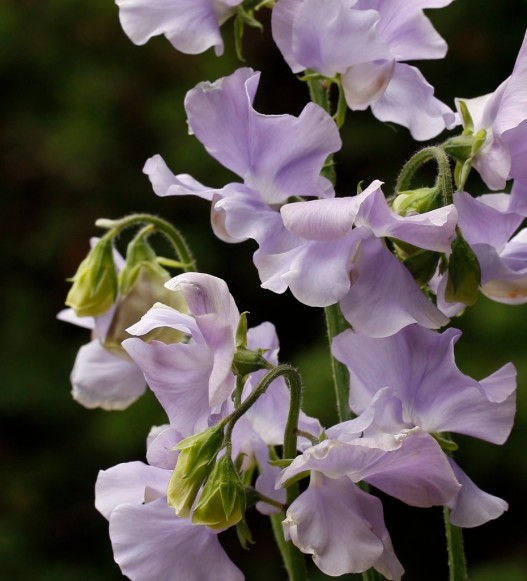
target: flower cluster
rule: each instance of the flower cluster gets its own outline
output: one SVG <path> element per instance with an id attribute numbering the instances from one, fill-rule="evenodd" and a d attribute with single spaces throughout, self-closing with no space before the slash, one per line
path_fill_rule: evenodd
<path id="1" fill-rule="evenodd" d="M 385 524 L 381 501 L 369 490 L 371 486 L 413 507 L 445 506 L 446 527 L 476 527 L 502 515 L 508 503 L 480 489 L 455 462 L 453 432 L 503 445 L 511 432 L 515 412 L 516 372 L 511 362 L 479 382 L 458 370 L 453 349 L 462 332 L 445 326 L 481 293 L 494 300 L 515 305 L 527 301 L 527 230 L 517 230 L 527 215 L 524 133 L 527 121 L 525 41 L 511 76 L 491 95 L 457 102 L 457 115 L 438 99 L 420 71 L 405 61 L 443 58 L 447 47 L 422 10 L 449 6 L 451 0 L 287 0 L 259 3 L 237 0 L 116 0 L 123 29 L 137 45 L 163 33 L 178 50 L 193 55 L 214 46 L 217 56 L 224 50 L 219 26 L 233 15 L 239 42 L 244 23 L 255 27 L 258 9 L 271 7 L 272 37 L 293 73 L 303 73 L 313 98 L 298 115 L 264 115 L 253 108 L 261 74 L 246 66 L 214 82 L 202 82 L 186 94 L 185 107 L 190 131 L 213 158 L 239 178 L 221 188 L 207 187 L 188 174 L 174 174 L 158 154 L 143 166 L 157 196 L 195 195 L 209 202 L 212 229 L 221 240 L 235 244 L 252 238 L 258 246 L 253 258 L 263 287 L 279 294 L 288 290 L 304 305 L 326 308 L 340 422 L 327 428 L 301 411 L 301 379 L 297 370 L 278 361 L 278 340 L 271 322 L 248 329 L 246 313 L 240 313 L 225 281 L 198 271 L 181 234 L 158 218 L 141 215 L 100 223 L 107 231 L 77 270 L 62 319 L 93 329 L 93 341 L 79 352 L 72 375 L 75 399 L 87 407 L 123 409 L 149 387 L 166 413 L 167 425 L 153 427 L 147 442 L 146 463 L 132 461 L 100 472 L 96 487 L 96 507 L 108 519 L 115 558 L 125 576 L 135 580 L 244 579 L 217 539 L 223 530 L 236 526 L 242 545 L 252 540 L 244 515 L 253 505 L 262 515 L 281 515 L 283 530 L 278 539 L 290 578 L 303 579 L 302 553 L 311 555 L 316 566 L 331 576 L 375 570 L 388 579 L 399 580 L 404 572 Z M 418 152 L 404 166 L 394 191 L 386 197 L 379 179 L 349 196 L 335 196 L 332 157 L 342 146 L 338 127 L 344 122 L 343 105 L 354 111 L 369 108 L 379 120 L 403 124 L 417 141 L 429 139 L 462 122 L 462 133 Z M 498 190 L 513 178 L 512 191 L 474 197 L 463 189 L 473 167 L 491 190 Z M 175 247 L 177 261 L 157 256 L 146 239 L 156 230 L 166 235 Z M 438 164 L 437 178 L 432 186 L 411 187 L 418 169 L 432 159 Z M 124 228 L 142 225 L 122 259 L 113 242 Z M 337 93 L 340 99 L 332 116 L 331 96 Z M 164 267 L 184 270 L 173 278 Z M 465 578 L 465 571 L 454 570 L 451 578 Z"/>

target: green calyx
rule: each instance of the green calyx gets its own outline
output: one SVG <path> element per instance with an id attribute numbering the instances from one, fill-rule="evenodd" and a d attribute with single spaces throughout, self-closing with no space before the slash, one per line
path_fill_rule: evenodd
<path id="1" fill-rule="evenodd" d="M 264 350 L 253 351 L 242 347 L 238 347 L 234 355 L 233 362 L 233 368 L 235 373 L 240 376 L 244 377 L 259 370 L 270 368 L 270 364 L 263 356 Z"/>
<path id="2" fill-rule="evenodd" d="M 203 483 L 213 469 L 215 459 L 223 444 L 223 425 L 219 424 L 214 427 L 185 439 L 178 444 L 175 449 L 180 451 L 176 466 L 169 482 L 167 493 L 167 499 L 168 505 L 173 507 L 177 515 L 181 517 L 188 517 L 198 492 Z"/>
<path id="3" fill-rule="evenodd" d="M 433 438 L 437 441 L 443 451 L 449 455 L 453 455 L 451 454 L 458 449 L 458 445 L 452 440 L 448 434 L 432 433 Z"/>
<path id="4" fill-rule="evenodd" d="M 249 374 L 262 369 L 268 369 L 273 366 L 262 356 L 266 350 L 259 349 L 254 351 L 247 349 L 247 334 L 248 330 L 247 317 L 248 312 L 243 312 L 240 316 L 235 338 L 236 342 L 236 349 L 233 361 L 233 371 L 237 376 L 242 378 Z"/>
<path id="5" fill-rule="evenodd" d="M 205 525 L 216 530 L 225 529 L 238 523 L 244 517 L 246 503 L 244 486 L 235 468 L 230 455 L 226 454 L 216 464 L 209 477 L 198 502 L 193 512 L 192 519 L 193 524 Z"/>
<path id="6" fill-rule="evenodd" d="M 78 317 L 96 317 L 102 315 L 114 304 L 118 290 L 118 282 L 117 273 L 113 257 L 113 246 L 110 238 L 103 237 L 99 240 L 79 266 L 77 271 L 72 280 L 73 284 L 66 298 L 66 305 L 72 308 Z"/>
<path id="7" fill-rule="evenodd" d="M 474 124 L 472 118 L 464 101 L 459 101 L 459 106 L 463 122 L 464 130 L 462 134 L 448 139 L 443 145 L 444 151 L 457 162 L 454 172 L 454 178 L 458 192 L 463 189 L 472 167 L 474 158 L 485 142 L 487 137 L 487 131 L 482 129 L 474 134 Z"/>

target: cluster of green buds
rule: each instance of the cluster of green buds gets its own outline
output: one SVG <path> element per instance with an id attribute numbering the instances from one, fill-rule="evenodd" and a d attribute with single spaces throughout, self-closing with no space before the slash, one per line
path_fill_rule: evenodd
<path id="1" fill-rule="evenodd" d="M 192 269 L 193 265 L 190 255 L 185 257 L 187 262 L 178 262 L 157 256 L 148 241 L 149 236 L 167 225 L 160 219 L 143 215 L 137 217 L 132 216 L 119 221 L 100 220 L 97 225 L 108 228 L 108 232 L 95 243 L 72 279 L 73 283 L 66 300 L 66 305 L 72 308 L 78 317 L 99 317 L 113 308 L 112 318 L 104 339 L 104 347 L 122 357 L 127 357 L 121 345 L 122 341 L 129 336 L 126 329 L 141 318 L 144 313 L 156 303 L 160 303 L 184 312 L 188 309 L 181 293 L 168 290 L 164 285 L 171 278 L 171 274 L 163 267 L 163 263 L 177 268 Z M 147 222 L 146 226 L 142 227 L 128 245 L 124 264 L 119 273 L 116 266 L 114 242 L 123 229 L 132 226 L 142 225 Z M 160 328 L 152 331 L 142 338 L 146 341 L 158 339 L 168 343 L 182 341 L 183 333 L 167 328 Z M 184 246 L 184 242 L 178 238 L 173 244 L 178 252 Z M 178 237 L 178 232 L 169 231 L 164 233 L 173 237 Z"/>
<path id="2" fill-rule="evenodd" d="M 192 512 L 192 523 L 206 525 L 214 529 L 221 530 L 234 525 L 243 519 L 246 505 L 244 486 L 232 461 L 230 443 L 225 444 L 224 439 L 223 422 L 214 427 L 185 439 L 174 448 L 180 451 L 177 463 L 168 486 L 167 497 L 169 506 L 173 507 L 179 517 L 189 517 Z M 223 447 L 226 454 L 217 461 L 217 457 Z M 202 491 L 196 506 L 192 509 L 202 485 Z"/>

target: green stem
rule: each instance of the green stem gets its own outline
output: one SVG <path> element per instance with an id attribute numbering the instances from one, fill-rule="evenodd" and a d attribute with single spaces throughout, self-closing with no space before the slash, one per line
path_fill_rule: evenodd
<path id="1" fill-rule="evenodd" d="M 346 366 L 331 355 L 331 363 L 333 380 L 336 398 L 338 416 L 340 423 L 353 418 L 349 406 L 349 373 Z M 331 350 L 331 342 L 334 337 L 349 327 L 342 315 L 338 303 L 324 308 L 328 338 Z"/>
<path id="2" fill-rule="evenodd" d="M 449 581 L 468 581 L 468 576 L 464 551 L 464 546 L 462 529 L 451 524 L 450 519 L 450 509 L 445 506 L 443 511 L 447 544 L 449 572 Z"/>
<path id="3" fill-rule="evenodd" d="M 341 129 L 344 124 L 347 110 L 347 104 L 344 91 L 340 77 L 339 78 L 338 83 L 338 87 L 339 93 L 336 112 L 335 111 L 334 119 L 336 123 L 338 128 Z"/>
<path id="4" fill-rule="evenodd" d="M 297 427 L 300 410 L 302 394 L 302 381 L 299 372 L 293 367 L 287 364 L 283 364 L 276 366 L 269 364 L 270 368 L 269 372 L 262 378 L 253 391 L 235 410 L 232 414 L 222 420 L 222 424 L 227 426 L 225 433 L 225 442 L 230 442 L 232 431 L 236 422 L 243 416 L 266 391 L 273 381 L 279 377 L 283 376 L 287 383 L 291 393 L 290 407 L 284 435 L 284 444 L 283 448 L 284 458 L 291 458 L 296 457 Z"/>
<path id="5" fill-rule="evenodd" d="M 297 430 L 298 420 L 300 412 L 302 393 L 302 380 L 298 371 L 290 365 L 284 364 L 275 367 L 269 364 L 270 368 L 268 373 L 261 379 L 254 390 L 235 410 L 232 414 L 222 421 L 227 424 L 224 440 L 227 446 L 230 445 L 232 431 L 237 420 L 241 418 L 267 389 L 277 377 L 284 377 L 291 393 L 289 412 L 284 435 L 283 458 L 292 458 L 296 456 Z M 281 512 L 271 516 L 273 532 L 287 571 L 290 581 L 305 581 L 307 577 L 304 558 L 301 552 L 290 542 L 285 541 L 281 522 L 285 517 L 285 513 Z M 298 495 L 298 485 L 293 485 L 287 488 L 287 501 L 289 505 Z"/>
<path id="6" fill-rule="evenodd" d="M 279 549 L 288 575 L 289 581 L 303 581 L 307 580 L 307 574 L 304 557 L 301 552 L 297 550 L 291 542 L 285 540 L 283 532 L 282 522 L 286 515 L 282 512 L 280 513 L 271 515 L 270 519 L 274 536 Z"/>
<path id="7" fill-rule="evenodd" d="M 409 159 L 403 167 L 397 181 L 395 188 L 396 194 L 400 192 L 410 190 L 411 182 L 415 174 L 420 167 L 429 161 L 435 160 L 438 167 L 438 172 L 436 182 L 436 186 L 440 186 L 443 196 L 444 205 L 449 205 L 453 203 L 453 189 L 449 159 L 442 147 L 436 146 L 431 146 L 422 149 Z"/>
<path id="8" fill-rule="evenodd" d="M 379 572 L 372 568 L 362 573 L 362 577 L 363 581 L 385 581 L 385 577 L 379 573 Z"/>
<path id="9" fill-rule="evenodd" d="M 234 404 L 235 408 L 237 408 L 241 405 L 242 391 L 243 393 L 244 383 L 244 379 L 242 376 L 238 375 L 236 377 L 236 386 L 234 394 Z"/>
<path id="10" fill-rule="evenodd" d="M 328 80 L 322 78 L 318 75 L 314 75 L 311 79 L 308 71 L 306 78 L 311 101 L 317 104 L 330 114 L 331 110 L 329 95 L 329 91 L 331 84 Z"/>
<path id="11" fill-rule="evenodd" d="M 168 222 L 156 216 L 148 214 L 134 214 L 118 220 L 109 220 L 103 219 L 97 220 L 96 225 L 105 228 L 112 229 L 104 236 L 109 236 L 114 237 L 120 234 L 123 230 L 141 223 L 152 225 L 169 240 L 173 247 L 179 260 L 182 264 L 182 269 L 186 272 L 193 272 L 197 270 L 196 262 L 189 247 L 181 233 Z"/>

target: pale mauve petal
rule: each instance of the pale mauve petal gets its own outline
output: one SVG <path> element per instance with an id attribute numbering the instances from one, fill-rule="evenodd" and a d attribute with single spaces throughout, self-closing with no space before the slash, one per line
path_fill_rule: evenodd
<path id="1" fill-rule="evenodd" d="M 176 195 L 195 195 L 206 200 L 211 201 L 215 190 L 207 187 L 203 185 L 188 174 L 184 174 L 174 175 L 160 155 L 155 155 L 146 161 L 142 172 L 147 175 L 152 185 L 154 192 L 161 197 Z"/>
<path id="2" fill-rule="evenodd" d="M 242 0 L 115 0 L 119 8 L 119 18 L 124 31 L 135 44 L 141 45 L 146 43 L 151 37 L 163 34 L 177 50 L 189 54 L 200 54 L 212 46 L 219 57 L 223 52 L 223 43 L 219 29 L 220 24 L 234 12 L 234 7 L 241 4 Z"/>
<path id="3" fill-rule="evenodd" d="M 342 84 L 346 101 L 348 106 L 352 110 L 365 110 L 373 103 L 382 97 L 393 75 L 396 63 L 393 59 L 383 61 L 359 64 L 349 68 L 342 76 Z"/>
<path id="4" fill-rule="evenodd" d="M 208 427 L 207 420 L 211 412 L 209 404 L 209 380 L 213 362 L 210 350 L 204 345 L 178 343 L 166 345 L 158 341 L 148 344 L 137 338 L 131 338 L 123 342 L 124 349 L 142 370 L 150 387 L 167 413 L 171 426 L 178 430 L 185 437 Z"/>
<path id="5" fill-rule="evenodd" d="M 473 99 L 464 100 L 474 122 L 474 131 L 485 129 L 487 133 L 485 142 L 474 158 L 473 164 L 489 188 L 495 190 L 503 189 L 507 180 L 512 178 L 527 182 L 527 149 L 525 145 L 527 134 L 527 90 L 524 82 L 527 71 L 527 34 L 524 39 L 511 75 L 493 93 Z"/>
<path id="6" fill-rule="evenodd" d="M 317 474 L 308 489 L 298 497 L 288 509 L 286 519 L 283 524 L 285 535 L 304 553 L 311 554 L 316 565 L 325 573 L 332 576 L 338 576 L 347 573 L 360 573 L 372 567 L 382 555 L 384 547 L 379 535 L 374 530 L 368 513 L 374 510 L 380 512 L 382 521 L 382 506 L 378 500 L 368 496 L 368 501 L 364 500 L 367 494 L 362 492 L 346 477 L 331 481 Z"/>
<path id="7" fill-rule="evenodd" d="M 294 56 L 302 65 L 304 69 L 312 69 L 328 77 L 333 77 L 338 73 L 343 73 L 352 65 L 390 57 L 389 47 L 375 29 L 380 15 L 374 10 L 353 10 L 354 0 L 304 0 L 294 16 L 292 31 L 292 48 Z"/>
<path id="8" fill-rule="evenodd" d="M 369 338 L 350 331 L 345 331 L 333 340 L 333 355 L 348 367 L 350 374 L 350 406 L 357 414 L 363 411 L 377 391 L 388 385 L 402 402 L 404 427 L 418 426 L 430 433 L 452 431 L 480 438 L 495 443 L 503 443 L 510 433 L 515 411 L 515 369 L 510 363 L 479 383 L 456 368 L 454 346 L 461 334 L 458 330 L 450 329 L 440 334 L 413 324 L 388 338 Z"/>
<path id="9" fill-rule="evenodd" d="M 444 504 L 456 494 L 460 487 L 449 465 L 445 455 L 432 437 L 415 427 L 413 430 L 404 430 L 391 437 L 392 445 L 383 449 L 378 447 L 379 442 L 383 444 L 389 439 L 359 438 L 346 442 L 338 440 L 326 440 L 306 450 L 291 463 L 280 476 L 276 486 L 282 486 L 293 477 L 307 470 L 319 472 L 332 479 L 336 479 L 346 476 L 355 482 L 365 480 L 378 488 L 410 505 L 425 507 Z"/>
<path id="10" fill-rule="evenodd" d="M 257 255 L 257 265 L 261 274 L 265 276 L 261 286 L 277 292 L 283 292 L 288 286 L 293 295 L 301 302 L 310 306 L 324 307 L 338 302 L 350 289 L 350 271 L 353 267 L 350 260 L 359 244 L 362 236 L 368 236 L 368 231 L 355 230 L 348 236 L 330 242 L 307 241 L 287 252 L 279 254 Z"/>
<path id="11" fill-rule="evenodd" d="M 432 59 L 439 59 L 444 57 L 447 51 L 446 43 L 433 27 L 428 17 L 424 15 L 423 9 L 444 7 L 450 4 L 453 0 L 414 0 L 410 3 L 405 0 L 381 0 L 373 5 L 369 2 L 365 3 L 379 11 L 380 19 L 377 32 L 388 42 L 392 56 L 398 61 Z"/>
<path id="12" fill-rule="evenodd" d="M 284 203 L 290 196 L 332 197 L 334 193 L 330 183 L 320 178 L 320 171 L 328 155 L 340 149 L 341 141 L 337 127 L 329 115 L 317 105 L 309 103 L 297 118 L 291 115 L 264 115 L 255 111 L 252 105 L 259 80 L 259 73 L 244 67 L 229 76 L 212 83 L 201 83 L 187 94 L 185 105 L 191 130 L 203 144 L 210 155 L 241 177 L 246 185 L 254 190 L 268 204 Z"/>
<path id="13" fill-rule="evenodd" d="M 161 496 L 165 495 L 171 473 L 165 470 L 147 465 L 141 462 L 136 461 L 117 465 L 109 469 L 100 471 L 98 475 L 95 487 L 95 505 L 97 509 L 107 520 L 116 507 L 122 504 L 132 503 L 140 505 L 145 502 L 145 491 L 148 487 L 158 492 Z"/>
<path id="14" fill-rule="evenodd" d="M 454 201 L 459 217 L 459 226 L 466 241 L 472 246 L 476 244 L 487 244 L 495 248 L 498 252 L 502 250 L 511 236 L 521 224 L 523 217 L 514 210 L 509 210 L 512 200 L 511 196 L 504 194 L 493 194 L 476 198 L 465 192 L 455 192 Z"/>
<path id="15" fill-rule="evenodd" d="M 273 7 L 272 14 L 272 33 L 273 39 L 293 73 L 298 73 L 304 70 L 304 66 L 297 60 L 293 48 L 293 27 L 295 18 L 298 12 L 302 7 L 304 0 L 281 0 Z"/>
<path id="16" fill-rule="evenodd" d="M 349 291 L 340 301 L 341 312 L 353 328 L 367 336 L 376 337 L 386 337 L 415 322 L 427 328 L 438 328 L 448 323 L 448 319 L 429 301 L 419 288 L 410 273 L 389 251 L 382 240 L 371 237 L 363 240 L 357 248 L 354 259 L 354 266 L 357 276 L 352 272 L 353 282 Z"/>
<path id="17" fill-rule="evenodd" d="M 373 114 L 380 120 L 386 122 L 395 122 L 408 128 L 413 138 L 419 141 L 431 139 L 446 129 L 452 128 L 456 121 L 455 116 L 449 107 L 434 97 L 434 89 L 426 80 L 417 68 L 401 63 L 396 63 L 393 73 L 382 96 L 371 105 Z"/>
<path id="18" fill-rule="evenodd" d="M 361 204 L 355 222 L 356 227 L 367 226 L 377 238 L 386 237 L 396 238 L 423 249 L 449 254 L 451 242 L 455 235 L 458 214 L 455 205 L 450 205 L 421 214 L 417 214 L 406 216 L 400 216 L 390 208 L 382 191 L 377 187 Z"/>
<path id="19" fill-rule="evenodd" d="M 68 308 L 60 311 L 57 315 L 57 319 L 62 321 L 67 322 L 86 329 L 93 330 L 95 326 L 95 322 L 93 317 L 80 317 L 76 315 L 73 309 Z"/>
<path id="20" fill-rule="evenodd" d="M 380 190 L 381 182 L 376 180 L 362 192 L 356 196 L 323 200 L 316 200 L 286 204 L 280 210 L 285 227 L 296 235 L 308 240 L 321 241 L 327 241 L 336 240 L 350 234 L 358 214 L 363 204 L 378 192 L 383 196 Z"/>
<path id="21" fill-rule="evenodd" d="M 89 343 L 81 347 L 77 355 L 71 375 L 72 391 L 73 398 L 85 407 L 90 408 L 101 408 L 107 410 L 122 410 L 128 407 L 144 393 L 146 389 L 145 379 L 140 369 L 133 363 L 113 354 L 102 346 L 97 338 Z"/>
<path id="22" fill-rule="evenodd" d="M 124 575 L 134 581 L 214 581 L 221 579 L 236 581 L 243 581 L 244 576 L 230 560 L 221 546 L 216 534 L 205 527 L 193 525 L 190 520 L 178 518 L 167 504 L 166 497 L 144 504 L 122 504 L 113 511 L 110 518 L 110 535 L 115 559 Z"/>
<path id="23" fill-rule="evenodd" d="M 508 505 L 504 500 L 489 494 L 478 488 L 475 484 L 454 461 L 450 459 L 451 466 L 462 487 L 458 494 L 446 504 L 452 511 L 450 517 L 450 522 L 455 526 L 468 528 L 479 526 L 502 515 L 508 509 Z"/>
<path id="24" fill-rule="evenodd" d="M 179 453 L 179 451 L 174 448 L 183 438 L 182 434 L 170 426 L 164 426 L 157 435 L 153 437 L 147 448 L 146 458 L 149 465 L 168 470 L 174 470 Z"/>

